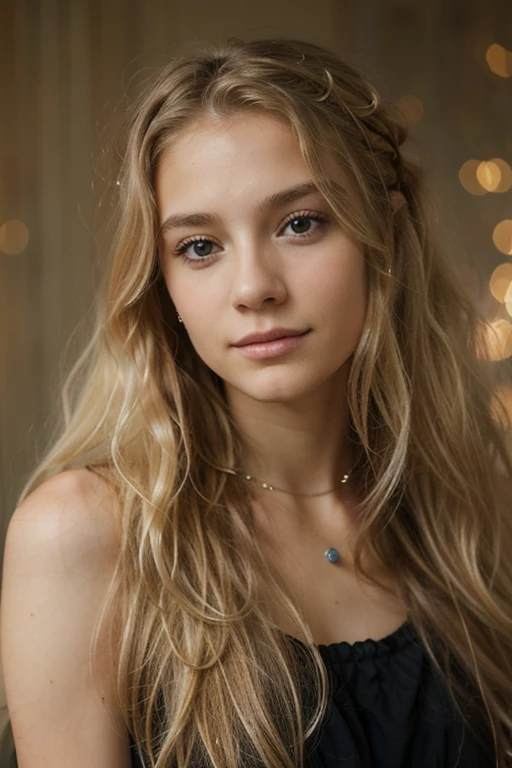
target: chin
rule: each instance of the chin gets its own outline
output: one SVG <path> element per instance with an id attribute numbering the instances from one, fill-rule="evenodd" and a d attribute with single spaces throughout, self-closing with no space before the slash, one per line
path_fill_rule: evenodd
<path id="1" fill-rule="evenodd" d="M 269 371 L 270 376 L 252 377 L 251 381 L 246 384 L 242 381 L 234 382 L 231 385 L 248 397 L 260 402 L 277 403 L 290 403 L 310 394 L 316 387 L 321 386 L 322 381 L 305 381 L 303 377 L 293 376 L 289 375 L 276 377 Z"/>

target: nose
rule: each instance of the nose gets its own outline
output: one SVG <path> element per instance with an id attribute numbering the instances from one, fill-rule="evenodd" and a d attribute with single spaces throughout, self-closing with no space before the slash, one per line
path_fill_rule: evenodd
<path id="1" fill-rule="evenodd" d="M 256 242 L 246 243 L 237 247 L 232 258 L 231 302 L 233 307 L 239 310 L 245 308 L 255 310 L 260 309 L 264 302 L 281 303 L 285 300 L 288 291 L 286 284 L 285 265 L 278 248 L 268 243 L 264 244 Z"/>

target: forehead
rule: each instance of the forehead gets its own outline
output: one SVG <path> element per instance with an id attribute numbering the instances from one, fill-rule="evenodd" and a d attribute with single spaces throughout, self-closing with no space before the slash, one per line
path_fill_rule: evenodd
<path id="1" fill-rule="evenodd" d="M 232 163 L 248 163 L 252 161 L 263 161 L 270 155 L 279 155 L 278 159 L 287 160 L 294 159 L 296 163 L 304 163 L 298 142 L 290 126 L 270 114 L 260 111 L 251 110 L 236 113 L 226 116 L 219 116 L 208 114 L 201 115 L 174 135 L 161 155 L 156 174 L 164 172 L 172 166 L 173 170 L 195 170 L 201 165 L 218 165 L 221 169 Z"/>
<path id="2" fill-rule="evenodd" d="M 170 213 L 198 210 L 222 210 L 227 214 L 237 206 L 237 213 L 243 213 L 253 207 L 257 200 L 283 188 L 312 179 L 301 153 L 298 142 L 288 126 L 266 114 L 242 113 L 224 117 L 204 116 L 185 128 L 174 138 L 161 157 L 155 180 L 157 203 L 161 219 L 165 219 Z"/>
<path id="3" fill-rule="evenodd" d="M 174 204 L 199 204 L 218 205 L 230 201 L 259 197 L 312 178 L 310 170 L 301 153 L 299 142 L 292 129 L 284 120 L 262 110 L 248 110 L 225 116 L 203 114 L 174 135 L 160 157 L 155 177 L 158 206 L 164 216 L 168 207 L 174 208 Z M 342 184 L 334 163 L 329 161 L 329 176 Z"/>

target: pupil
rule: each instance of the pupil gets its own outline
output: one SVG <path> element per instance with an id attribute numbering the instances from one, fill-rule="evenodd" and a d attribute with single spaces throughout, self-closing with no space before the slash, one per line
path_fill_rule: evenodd
<path id="1" fill-rule="evenodd" d="M 208 247 L 212 244 L 205 242 L 207 241 L 196 241 L 194 244 L 194 249 L 196 250 L 196 254 L 204 256 L 205 255 L 209 255 L 209 253 L 208 252 L 204 253 L 205 249 L 208 250 Z"/>
<path id="2" fill-rule="evenodd" d="M 301 222 L 302 224 L 302 231 L 307 231 L 309 227 L 309 221 L 306 217 L 302 216 L 294 218 L 291 223 L 294 228 L 296 228 L 297 226 L 296 222 L 299 222 L 298 227 L 298 229 L 301 230 Z"/>

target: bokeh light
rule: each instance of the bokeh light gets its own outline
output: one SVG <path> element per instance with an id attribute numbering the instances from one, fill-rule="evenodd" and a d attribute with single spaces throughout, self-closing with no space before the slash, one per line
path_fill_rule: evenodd
<path id="1" fill-rule="evenodd" d="M 487 328 L 487 336 L 490 360 L 495 361 L 499 361 L 504 360 L 512 356 L 512 323 L 505 319 L 498 319 L 488 323 Z"/>
<path id="2" fill-rule="evenodd" d="M 413 94 L 408 94 L 399 98 L 395 103 L 406 119 L 409 126 L 417 125 L 422 119 L 424 115 L 424 106 L 421 100 Z"/>
<path id="3" fill-rule="evenodd" d="M 22 252 L 26 247 L 29 241 L 29 233 L 28 229 L 24 223 L 18 220 L 13 219 L 6 222 L 0 228 L 0 251 L 7 255 L 16 255 Z"/>
<path id="4" fill-rule="evenodd" d="M 504 301 L 506 309 L 508 314 L 512 317 L 512 281 L 511 281 L 505 294 Z"/>
<path id="5" fill-rule="evenodd" d="M 509 191 L 512 187 L 512 169 L 508 163 L 501 158 L 494 158 L 488 161 L 498 167 L 501 177 L 499 184 L 493 191 L 496 193 L 504 193 Z"/>
<path id="6" fill-rule="evenodd" d="M 492 274 L 489 282 L 489 286 L 491 293 L 498 302 L 503 303 L 506 301 L 506 296 L 512 281 L 512 263 L 503 263 L 495 268 Z"/>
<path id="7" fill-rule="evenodd" d="M 475 159 L 470 159 L 463 164 L 459 170 L 459 180 L 464 189 L 471 194 L 479 196 L 487 194 L 487 190 L 482 187 L 477 177 L 477 172 L 482 163 L 482 161 Z"/>
<path id="8" fill-rule="evenodd" d="M 485 57 L 490 70 L 495 74 L 504 78 L 512 76 L 512 54 L 500 44 L 494 43 L 487 49 Z"/>
<path id="9" fill-rule="evenodd" d="M 478 165 L 476 173 L 477 179 L 480 184 L 486 191 L 491 192 L 495 191 L 498 187 L 501 181 L 501 171 L 498 165 L 492 161 L 484 161 Z"/>
<path id="10" fill-rule="evenodd" d="M 508 219 L 509 220 L 504 220 L 498 223 L 493 232 L 493 242 L 498 250 L 507 255 L 512 255 L 512 220 Z"/>
<path id="11" fill-rule="evenodd" d="M 487 161 L 482 161 L 475 159 L 471 159 L 467 161 L 460 167 L 458 176 L 461 184 L 465 190 L 474 195 L 483 195 L 489 192 L 500 193 L 508 192 L 512 187 L 512 169 L 508 163 L 502 158 L 493 158 Z"/>

